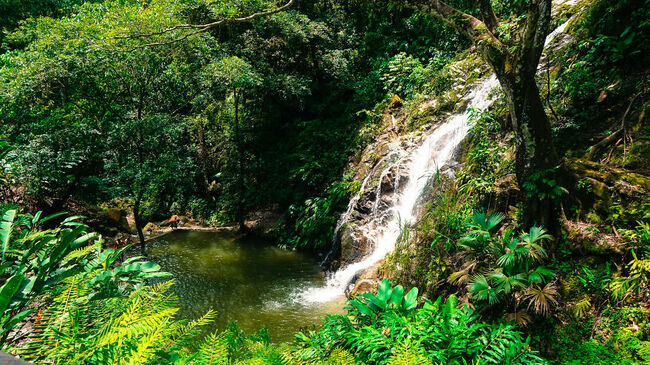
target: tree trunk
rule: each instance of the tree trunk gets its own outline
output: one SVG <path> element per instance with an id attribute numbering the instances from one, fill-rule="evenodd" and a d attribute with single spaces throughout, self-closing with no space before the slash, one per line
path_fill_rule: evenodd
<path id="1" fill-rule="evenodd" d="M 544 185 L 538 186 L 540 182 L 547 184 L 544 180 L 549 181 L 556 180 L 554 167 L 558 166 L 559 160 L 555 149 L 550 125 L 535 80 L 534 73 L 526 75 L 498 75 L 503 90 L 506 96 L 511 119 L 512 127 L 515 132 L 515 141 L 516 149 L 515 170 L 519 187 L 522 192 L 524 201 L 524 209 L 521 224 L 525 230 L 534 225 L 540 225 L 552 232 L 556 231 L 557 225 L 557 199 L 547 196 L 552 185 Z M 540 178 L 531 179 L 532 174 L 537 174 Z"/>
<path id="2" fill-rule="evenodd" d="M 211 187 L 212 181 L 210 177 L 212 174 L 212 163 L 208 160 L 210 159 L 209 154 L 208 148 L 205 140 L 206 138 L 205 134 L 207 128 L 202 122 L 197 129 L 197 139 L 198 151 L 197 155 L 198 163 L 201 167 L 201 171 L 203 179 L 203 189 L 206 196 L 209 197 L 213 205 L 216 205 L 217 202 L 215 194 L 211 191 Z"/>
<path id="3" fill-rule="evenodd" d="M 245 193 L 244 176 L 244 164 L 243 149 L 241 143 L 241 138 L 239 122 L 239 97 L 236 88 L 233 88 L 235 109 L 235 118 L 234 122 L 235 132 L 235 141 L 238 154 L 238 185 L 239 191 L 237 213 L 237 219 L 240 232 L 246 230 L 244 219 L 244 197 Z"/>
<path id="4" fill-rule="evenodd" d="M 136 198 L 133 209 L 135 227 L 140 241 L 141 253 L 145 257 L 145 241 L 141 219 L 140 214 L 140 198 Z"/>

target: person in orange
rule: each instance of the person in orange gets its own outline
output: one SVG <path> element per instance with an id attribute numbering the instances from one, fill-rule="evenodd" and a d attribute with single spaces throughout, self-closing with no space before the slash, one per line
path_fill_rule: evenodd
<path id="1" fill-rule="evenodd" d="M 176 214 L 172 215 L 169 221 L 170 225 L 170 226 L 172 229 L 173 230 L 177 229 L 179 218 Z"/>

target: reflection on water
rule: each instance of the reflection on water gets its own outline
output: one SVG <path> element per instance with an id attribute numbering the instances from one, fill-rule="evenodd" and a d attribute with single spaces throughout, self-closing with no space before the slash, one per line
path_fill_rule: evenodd
<path id="1" fill-rule="evenodd" d="M 179 298 L 180 310 L 178 314 L 179 318 L 196 319 L 210 309 L 216 310 L 218 314 L 214 328 L 222 329 L 232 320 L 242 329 L 249 333 L 267 326 L 273 342 L 291 341 L 294 333 L 301 328 L 320 323 L 320 316 L 330 313 L 342 313 L 342 302 L 346 299 L 341 297 L 325 303 L 307 303 L 297 299 L 307 288 L 324 285 L 319 266 L 314 259 L 302 253 L 280 249 L 256 239 L 237 239 L 233 233 L 217 232 L 176 231 L 160 238 L 151 244 L 148 259 L 161 265 L 163 270 L 172 273 L 177 281 L 172 290 Z"/>

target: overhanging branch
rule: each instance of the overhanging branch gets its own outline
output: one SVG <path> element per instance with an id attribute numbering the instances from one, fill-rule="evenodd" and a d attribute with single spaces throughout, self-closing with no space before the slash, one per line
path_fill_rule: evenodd
<path id="1" fill-rule="evenodd" d="M 439 0 L 404 0 L 403 2 L 406 6 L 434 16 L 440 19 L 458 31 L 474 41 L 473 36 L 474 30 L 484 24 L 480 20 L 469 14 L 463 12 Z"/>
<path id="2" fill-rule="evenodd" d="M 466 37 L 476 45 L 495 68 L 502 69 L 504 63 L 505 47 L 495 35 L 491 29 L 495 29 L 498 24 L 498 20 L 495 15 L 489 2 L 481 1 L 482 5 L 486 12 L 489 25 L 475 17 L 462 11 L 439 0 L 402 0 L 402 3 L 409 7 L 434 16 L 440 19 L 455 29 Z"/>
<path id="3" fill-rule="evenodd" d="M 149 43 L 134 47 L 135 48 L 139 48 L 164 45 L 181 41 L 207 31 L 218 26 L 229 23 L 234 23 L 247 22 L 257 18 L 274 14 L 286 10 L 294 4 L 295 0 L 290 0 L 282 6 L 272 9 L 253 13 L 246 16 L 233 18 L 225 18 L 213 22 L 202 24 L 180 24 L 160 31 L 140 34 L 114 37 L 111 39 L 137 39 L 154 37 L 180 30 L 194 30 L 179 37 L 163 41 Z"/>

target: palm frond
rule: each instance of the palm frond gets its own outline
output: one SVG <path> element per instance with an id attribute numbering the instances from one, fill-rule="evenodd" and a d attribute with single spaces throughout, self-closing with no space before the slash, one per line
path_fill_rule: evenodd
<path id="1" fill-rule="evenodd" d="M 468 285 L 469 292 L 471 293 L 473 297 L 479 300 L 483 301 L 487 301 L 491 306 L 499 301 L 499 296 L 500 290 L 497 288 L 492 286 L 484 275 L 480 274 L 473 277 Z"/>
<path id="2" fill-rule="evenodd" d="M 574 304 L 573 308 L 573 312 L 575 317 L 578 318 L 582 317 L 591 307 L 591 302 L 589 297 L 586 296 Z"/>
<path id="3" fill-rule="evenodd" d="M 524 310 L 520 310 L 515 312 L 507 313 L 505 315 L 506 320 L 509 321 L 513 322 L 521 326 L 526 326 L 529 322 L 530 324 L 531 319 L 530 315 Z"/>
<path id="4" fill-rule="evenodd" d="M 481 230 L 485 231 L 489 231 L 495 227 L 505 219 L 505 215 L 498 213 L 493 213 L 489 214 L 485 212 L 480 211 L 474 213 L 471 218 L 471 225 Z"/>
<path id="5" fill-rule="evenodd" d="M 544 315 L 548 315 L 550 311 L 552 305 L 558 304 L 556 298 L 558 295 L 557 289 L 553 283 L 548 283 L 543 287 L 541 288 L 535 285 L 529 287 L 526 294 L 526 298 L 529 302 L 528 308 L 532 306 L 535 312 Z"/>

